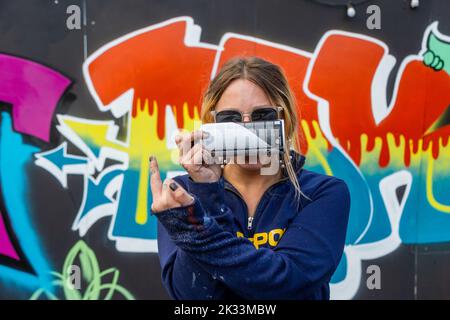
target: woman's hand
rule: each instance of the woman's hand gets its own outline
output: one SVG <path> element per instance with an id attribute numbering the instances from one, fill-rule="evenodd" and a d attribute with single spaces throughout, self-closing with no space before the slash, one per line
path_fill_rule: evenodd
<path id="1" fill-rule="evenodd" d="M 194 198 L 182 187 L 172 179 L 166 179 L 163 184 L 161 180 L 159 169 L 156 158 L 152 156 L 150 159 L 150 165 L 151 175 L 150 179 L 151 189 L 153 200 L 151 210 L 155 213 L 174 208 L 190 205 L 194 203 Z"/>
<path id="2" fill-rule="evenodd" d="M 180 151 L 180 163 L 194 181 L 202 183 L 207 182 L 215 182 L 219 180 L 222 174 L 222 169 L 219 164 L 215 164 L 211 155 L 210 152 L 203 147 L 202 143 L 194 143 L 204 137 L 206 133 L 199 130 L 193 132 L 181 134 L 175 137 L 175 141 Z"/>

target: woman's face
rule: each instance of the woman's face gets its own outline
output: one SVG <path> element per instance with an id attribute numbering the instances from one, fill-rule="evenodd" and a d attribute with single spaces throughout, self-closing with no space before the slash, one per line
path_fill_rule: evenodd
<path id="1" fill-rule="evenodd" d="M 259 86 L 248 80 L 243 79 L 239 79 L 234 81 L 226 88 L 217 104 L 215 108 L 216 113 L 217 112 L 230 109 L 239 110 L 243 115 L 242 122 L 251 122 L 250 114 L 255 108 L 272 105 L 270 101 L 263 90 Z M 254 164 L 250 164 L 237 164 L 242 168 L 249 170 L 258 170 L 262 167 L 260 163 Z"/>

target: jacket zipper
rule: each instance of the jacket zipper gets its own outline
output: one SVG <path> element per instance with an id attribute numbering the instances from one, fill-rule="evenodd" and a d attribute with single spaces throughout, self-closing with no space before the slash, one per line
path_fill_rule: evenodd
<path id="1" fill-rule="evenodd" d="M 250 230 L 252 229 L 252 225 L 253 221 L 254 218 L 251 216 L 249 216 L 248 219 L 247 229 Z"/>
<path id="2" fill-rule="evenodd" d="M 262 199 L 263 199 L 267 192 L 268 192 L 272 189 L 277 185 L 286 180 L 286 178 L 283 178 L 270 186 L 265 192 L 261 198 L 261 199 L 257 205 L 255 213 L 255 216 L 258 211 L 258 209 Z M 242 196 L 236 191 L 228 187 L 226 187 L 224 188 L 230 191 L 236 195 L 244 202 L 244 206 L 246 207 L 247 211 L 247 216 L 248 214 L 248 208 Z M 252 230 L 253 226 L 254 216 L 248 216 L 247 221 L 247 228 L 248 230 Z"/>

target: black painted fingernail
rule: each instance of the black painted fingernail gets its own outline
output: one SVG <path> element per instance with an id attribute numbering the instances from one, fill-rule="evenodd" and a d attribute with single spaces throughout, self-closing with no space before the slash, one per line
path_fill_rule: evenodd
<path id="1" fill-rule="evenodd" d="M 178 185 L 176 183 L 172 182 L 169 186 L 172 191 L 175 191 L 178 187 Z"/>
<path id="2" fill-rule="evenodd" d="M 153 161 L 155 158 L 152 154 L 149 158 L 149 162 Z"/>

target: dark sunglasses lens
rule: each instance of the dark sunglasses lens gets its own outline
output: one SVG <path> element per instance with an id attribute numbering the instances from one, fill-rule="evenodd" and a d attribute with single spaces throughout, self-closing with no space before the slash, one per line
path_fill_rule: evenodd
<path id="1" fill-rule="evenodd" d="M 277 120 L 278 116 L 277 112 L 275 109 L 271 108 L 263 108 L 253 111 L 252 116 L 252 121 L 270 121 Z"/>
<path id="2" fill-rule="evenodd" d="M 231 110 L 224 110 L 226 111 L 221 111 L 216 114 L 216 121 L 217 123 L 226 122 L 241 122 L 242 120 L 241 114 L 239 112 Z"/>

